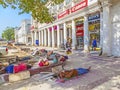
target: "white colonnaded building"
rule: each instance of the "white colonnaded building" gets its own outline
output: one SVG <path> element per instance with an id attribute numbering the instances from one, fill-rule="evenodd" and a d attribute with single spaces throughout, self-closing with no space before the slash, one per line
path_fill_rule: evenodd
<path id="1" fill-rule="evenodd" d="M 88 51 L 91 46 L 92 40 L 94 38 L 96 38 L 97 42 L 97 46 L 98 48 L 102 48 L 103 52 L 103 54 L 105 54 L 109 56 L 113 55 L 116 56 L 120 56 L 120 12 L 120 0 L 64 0 L 64 2 L 59 5 L 52 6 L 50 2 L 48 5 L 47 5 L 49 9 L 51 14 L 54 16 L 55 20 L 53 23 L 48 23 L 50 24 L 43 23 L 45 24 L 38 23 L 34 20 L 32 20 L 32 27 L 31 31 L 32 39 L 32 45 L 35 45 L 37 40 L 38 42 L 39 40 L 39 45 L 43 46 L 52 47 L 57 47 L 59 48 L 62 43 L 66 43 L 68 37 L 71 38 L 72 38 L 72 47 L 74 50 L 77 46 L 78 49 L 82 49 L 86 51 Z"/>

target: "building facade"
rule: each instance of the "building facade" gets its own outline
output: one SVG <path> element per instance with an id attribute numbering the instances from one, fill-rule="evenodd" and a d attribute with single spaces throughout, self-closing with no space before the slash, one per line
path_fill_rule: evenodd
<path id="1" fill-rule="evenodd" d="M 31 43 L 32 42 L 30 29 L 31 27 L 31 21 L 27 19 L 26 19 L 22 21 L 20 27 L 18 28 L 16 28 L 15 33 L 15 42 L 24 44 Z"/>
<path id="2" fill-rule="evenodd" d="M 82 49 L 83 49 L 86 51 L 88 51 L 91 46 L 92 40 L 95 38 L 97 41 L 97 47 L 98 47 L 102 48 L 103 52 L 103 54 L 109 55 L 120 56 L 120 12 L 119 14 L 120 1 L 118 0 L 74 0 L 65 0 L 62 4 L 54 6 L 48 5 L 48 8 L 50 8 L 50 13 L 55 16 L 55 21 L 52 23 L 47 24 L 43 24 L 32 22 L 33 27 L 31 31 L 32 39 L 32 44 L 36 44 L 37 41 L 39 41 L 39 45 L 44 46 L 53 47 L 57 47 L 59 48 L 61 44 L 65 44 L 67 42 L 67 38 L 71 38 L 72 40 L 72 48 L 75 49 L 76 47 Z"/>

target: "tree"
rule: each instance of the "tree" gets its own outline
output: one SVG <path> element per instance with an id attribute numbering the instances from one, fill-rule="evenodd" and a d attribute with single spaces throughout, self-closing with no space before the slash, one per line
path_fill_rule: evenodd
<path id="1" fill-rule="evenodd" d="M 14 28 L 10 27 L 8 27 L 3 31 L 2 35 L 2 39 L 3 38 L 9 41 L 10 40 L 14 40 Z"/>
<path id="2" fill-rule="evenodd" d="M 48 23 L 53 21 L 54 20 L 52 16 L 52 15 L 49 14 L 49 9 L 47 8 L 47 4 L 51 3 L 53 5 L 59 4 L 63 2 L 65 0 L 0 0 L 0 4 L 5 8 L 9 6 L 12 6 L 10 7 L 14 9 L 18 8 L 22 11 L 18 13 L 20 14 L 25 13 L 30 13 L 34 19 L 41 23 Z"/>

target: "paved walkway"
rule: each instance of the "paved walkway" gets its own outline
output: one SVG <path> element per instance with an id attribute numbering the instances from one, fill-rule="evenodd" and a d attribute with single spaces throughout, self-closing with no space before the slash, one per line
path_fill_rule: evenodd
<path id="1" fill-rule="evenodd" d="M 64 83 L 56 83 L 52 81 L 39 81 L 32 78 L 28 80 L 18 82 L 14 84 L 10 84 L 5 86 L 4 85 L 0 87 L 0 90 L 8 90 L 9 87 L 9 90 L 120 90 L 120 58 L 108 57 L 102 57 L 104 56 L 99 57 L 98 54 L 85 54 L 78 51 L 77 51 L 73 53 L 75 54 L 69 56 L 69 60 L 67 62 L 67 66 L 66 64 L 65 69 L 68 69 L 82 67 L 86 68 L 90 66 L 92 66 L 91 70 L 88 74 L 81 76 L 79 77 L 81 78 L 76 78 L 68 81 Z"/>

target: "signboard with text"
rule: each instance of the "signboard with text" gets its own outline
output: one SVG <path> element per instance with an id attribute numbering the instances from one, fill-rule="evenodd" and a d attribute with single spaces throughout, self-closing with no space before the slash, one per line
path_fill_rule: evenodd
<path id="1" fill-rule="evenodd" d="M 82 0 L 82 1 L 71 8 L 71 13 L 75 12 L 86 7 L 87 7 L 87 0 Z"/>
<path id="2" fill-rule="evenodd" d="M 66 10 L 58 15 L 58 19 L 59 19 L 69 14 L 69 9 Z"/>
<path id="3" fill-rule="evenodd" d="M 70 15 L 68 14 L 73 13 L 80 10 L 85 8 L 86 7 L 95 3 L 99 1 L 97 0 L 83 0 L 81 1 L 77 4 L 69 9 L 68 9 L 63 12 L 59 14 L 58 15 L 58 19 L 63 18 L 65 16 Z"/>
<path id="4" fill-rule="evenodd" d="M 81 25 L 77 25 L 76 28 L 76 36 L 84 36 L 84 29 L 83 31 L 84 27 L 83 24 L 79 24 Z"/>
<path id="5" fill-rule="evenodd" d="M 84 36 L 84 31 L 82 30 L 78 30 L 76 33 L 77 38 L 79 36 Z"/>
<path id="6" fill-rule="evenodd" d="M 88 17 L 88 21 L 99 19 L 100 19 L 100 13 L 96 13 L 98 14 L 95 14 L 91 16 Z"/>

